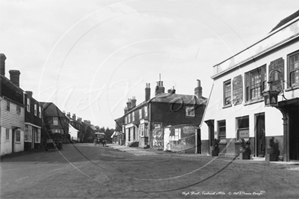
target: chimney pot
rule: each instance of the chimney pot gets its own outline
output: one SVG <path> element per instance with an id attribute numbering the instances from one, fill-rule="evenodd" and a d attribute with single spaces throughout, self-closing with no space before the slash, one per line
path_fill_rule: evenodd
<path id="1" fill-rule="evenodd" d="M 1 53 L 0 54 L 0 75 L 6 76 L 5 75 L 5 62 L 6 58 L 5 54 Z"/>
<path id="2" fill-rule="evenodd" d="M 133 96 L 131 100 L 131 108 L 134 108 L 136 105 L 136 101 L 137 101 L 134 96 Z"/>
<path id="3" fill-rule="evenodd" d="M 28 98 L 32 98 L 33 94 L 33 92 L 31 91 L 25 91 L 26 94 Z"/>
<path id="4" fill-rule="evenodd" d="M 14 84 L 19 87 L 20 73 L 20 71 L 18 70 L 11 70 L 9 71 L 10 75 L 10 81 Z"/>
<path id="5" fill-rule="evenodd" d="M 151 94 L 151 92 L 150 83 L 146 83 L 145 94 L 145 101 L 146 101 L 150 100 Z"/>
<path id="6" fill-rule="evenodd" d="M 194 90 L 195 95 L 199 98 L 203 97 L 202 96 L 202 91 L 201 82 L 198 78 L 197 81 L 197 83 L 198 81 L 197 86 Z"/>

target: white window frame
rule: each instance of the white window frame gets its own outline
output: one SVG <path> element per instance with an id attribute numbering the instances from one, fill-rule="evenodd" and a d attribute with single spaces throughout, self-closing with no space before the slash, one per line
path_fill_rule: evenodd
<path id="1" fill-rule="evenodd" d="M 297 51 L 292 53 L 287 56 L 287 74 L 288 86 L 289 88 L 294 87 L 299 87 L 299 51 Z M 296 62 L 292 62 L 291 60 L 296 57 L 298 57 L 298 61 Z M 292 74 L 295 73 L 295 82 L 292 82 Z M 295 67 L 292 70 L 292 66 L 297 66 Z"/>
<path id="2" fill-rule="evenodd" d="M 22 130 L 19 129 L 15 130 L 14 134 L 15 132 L 15 142 L 17 143 L 21 143 L 21 131 Z M 19 133 L 19 137 L 18 135 Z M 17 139 L 18 138 L 20 139 Z"/>
<path id="3" fill-rule="evenodd" d="M 24 141 L 25 142 L 32 142 L 32 126 L 28 125 L 25 125 Z"/>
<path id="4" fill-rule="evenodd" d="M 37 104 L 35 102 L 34 107 L 34 115 L 37 116 Z"/>
<path id="5" fill-rule="evenodd" d="M 181 128 L 175 128 L 174 131 L 174 136 L 170 136 L 169 139 L 171 141 L 179 141 L 181 138 Z"/>
<path id="6" fill-rule="evenodd" d="M 142 109 L 139 109 L 139 118 L 142 119 Z"/>
<path id="7" fill-rule="evenodd" d="M 135 112 L 133 110 L 132 115 L 132 121 L 135 121 Z"/>
<path id="8" fill-rule="evenodd" d="M 58 125 L 58 117 L 54 117 L 52 118 L 53 120 L 53 125 Z"/>
<path id="9" fill-rule="evenodd" d="M 145 117 L 149 116 L 148 115 L 148 110 L 146 105 L 144 108 L 145 113 Z"/>
<path id="10" fill-rule="evenodd" d="M 223 83 L 223 105 L 226 106 L 230 106 L 232 102 L 232 94 L 231 79 L 228 80 Z"/>
<path id="11" fill-rule="evenodd" d="M 186 106 L 186 116 L 189 117 L 195 117 L 195 108 L 192 106 Z"/>
<path id="12" fill-rule="evenodd" d="M 37 106 L 39 107 L 39 117 L 40 119 L 42 114 L 41 110 L 41 106 Z"/>
<path id="13" fill-rule="evenodd" d="M 27 112 L 30 112 L 30 100 L 31 99 L 27 98 Z"/>
<path id="14" fill-rule="evenodd" d="M 37 128 L 37 131 L 35 131 L 35 143 L 41 143 L 41 129 Z"/>

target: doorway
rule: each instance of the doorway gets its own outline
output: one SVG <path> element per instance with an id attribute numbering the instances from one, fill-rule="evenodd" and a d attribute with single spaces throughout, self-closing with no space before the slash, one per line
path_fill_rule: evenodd
<path id="1" fill-rule="evenodd" d="M 290 160 L 299 160 L 299 106 L 294 106 L 290 109 L 288 121 L 289 125 L 289 154 Z"/>
<path id="2" fill-rule="evenodd" d="M 196 130 L 196 153 L 201 154 L 201 132 L 199 128 L 197 129 Z"/>
<path id="3" fill-rule="evenodd" d="M 256 133 L 255 138 L 255 155 L 258 157 L 265 157 L 266 142 L 265 135 L 265 115 L 264 113 L 260 113 L 255 115 L 256 120 L 255 129 Z"/>

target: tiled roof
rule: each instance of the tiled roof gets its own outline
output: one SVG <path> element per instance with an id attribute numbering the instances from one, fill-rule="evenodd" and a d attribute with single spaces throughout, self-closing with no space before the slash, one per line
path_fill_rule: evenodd
<path id="1" fill-rule="evenodd" d="M 287 23 L 291 21 L 299 16 L 299 10 L 289 16 L 281 20 L 271 31 L 271 32 L 279 28 Z"/>
<path id="2" fill-rule="evenodd" d="M 162 93 L 164 94 L 160 94 L 151 99 L 147 101 L 145 101 L 139 104 L 135 107 L 129 110 L 125 115 L 126 115 L 138 109 L 148 103 L 157 102 L 165 103 L 178 104 L 189 104 L 198 105 L 205 104 L 207 100 L 208 99 L 203 97 L 199 98 L 197 96 L 193 95 L 178 94 Z"/>
<path id="3" fill-rule="evenodd" d="M 55 117 L 63 117 L 67 118 L 62 112 L 54 103 L 50 102 L 40 102 L 40 104 L 42 107 L 46 116 Z"/>
<path id="4" fill-rule="evenodd" d="M 160 102 L 171 103 L 182 104 L 180 103 L 189 104 L 195 104 L 199 105 L 204 103 L 206 102 L 206 98 L 203 97 L 199 98 L 197 96 L 193 95 L 175 94 L 166 93 L 158 95 L 150 100 L 152 101 L 150 102 Z"/>

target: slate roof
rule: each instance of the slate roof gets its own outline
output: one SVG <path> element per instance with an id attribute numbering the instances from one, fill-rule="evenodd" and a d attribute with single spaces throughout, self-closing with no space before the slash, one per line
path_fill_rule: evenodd
<path id="1" fill-rule="evenodd" d="M 55 117 L 62 117 L 69 118 L 65 116 L 62 112 L 54 103 L 50 102 L 40 102 L 40 106 L 41 105 L 46 116 Z"/>
<path id="2" fill-rule="evenodd" d="M 289 16 L 281 20 L 271 31 L 271 32 L 277 29 L 291 21 L 299 16 L 299 10 Z"/>

